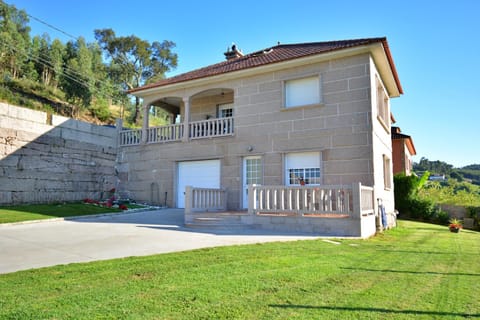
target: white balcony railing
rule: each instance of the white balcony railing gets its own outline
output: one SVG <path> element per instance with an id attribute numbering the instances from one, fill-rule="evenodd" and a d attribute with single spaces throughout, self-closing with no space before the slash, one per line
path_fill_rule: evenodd
<path id="1" fill-rule="evenodd" d="M 233 117 L 228 117 L 226 118 L 220 118 L 198 121 L 190 122 L 189 125 L 190 139 L 206 138 L 224 136 L 233 135 Z"/>
<path id="2" fill-rule="evenodd" d="M 199 139 L 226 136 L 230 136 L 234 134 L 234 126 L 233 117 L 229 117 L 225 118 L 220 118 L 198 121 L 190 122 L 188 123 L 189 135 L 188 134 L 189 139 Z M 183 140 L 184 136 L 184 123 L 174 124 L 148 128 L 146 130 L 146 143 L 157 143 L 179 141 Z M 120 130 L 119 141 L 120 146 L 138 145 L 138 144 L 142 143 L 142 129 L 135 129 L 131 130 Z"/>
<path id="3" fill-rule="evenodd" d="M 179 124 L 174 124 L 156 127 L 148 128 L 147 131 L 147 142 L 150 143 L 166 142 L 173 141 L 180 141 L 183 137 L 183 133 L 184 127 L 183 122 Z"/>
<path id="4" fill-rule="evenodd" d="M 130 130 L 121 130 L 119 134 L 119 142 L 120 146 L 137 145 L 141 143 L 142 139 L 142 130 L 140 129 L 134 129 Z"/>

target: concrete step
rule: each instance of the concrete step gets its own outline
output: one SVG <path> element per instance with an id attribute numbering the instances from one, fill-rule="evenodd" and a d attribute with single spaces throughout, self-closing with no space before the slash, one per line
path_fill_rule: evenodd
<path id="1" fill-rule="evenodd" d="M 194 215 L 195 217 L 188 223 L 186 223 L 186 226 L 192 228 L 198 228 L 222 230 L 233 230 L 250 229 L 252 226 L 241 223 L 241 216 L 247 214 L 243 212 L 242 213 L 238 213 L 212 212 L 208 212 L 206 213 L 199 213 Z"/>

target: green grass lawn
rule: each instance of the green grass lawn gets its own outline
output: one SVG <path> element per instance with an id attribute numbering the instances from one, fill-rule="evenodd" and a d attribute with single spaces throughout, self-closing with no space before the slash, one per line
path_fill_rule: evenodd
<path id="1" fill-rule="evenodd" d="M 26 221 L 35 220 L 48 219 L 60 217 L 68 217 L 84 215 L 121 212 L 122 210 L 115 208 L 109 208 L 85 204 L 80 202 L 76 203 L 54 204 L 23 205 L 9 206 L 0 206 L 0 223 L 6 223 Z M 134 205 L 128 205 L 129 208 L 136 208 L 142 206 Z"/>
<path id="2" fill-rule="evenodd" d="M 448 232 L 448 227 L 401 220 L 400 227 L 368 240 L 332 240 L 338 243 L 316 240 L 223 247 L 144 257 L 130 258 L 82 264 L 74 264 L 0 275 L 0 319 L 286 319 L 451 319 L 480 318 L 480 233 L 464 230 L 457 234 Z"/>

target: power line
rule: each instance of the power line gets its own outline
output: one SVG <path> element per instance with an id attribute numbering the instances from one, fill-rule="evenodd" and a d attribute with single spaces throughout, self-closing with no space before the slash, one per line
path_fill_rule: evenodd
<path id="1" fill-rule="evenodd" d="M 73 39 L 77 40 L 80 38 L 78 37 L 73 35 L 51 24 L 26 12 L 27 11 L 23 9 L 23 10 L 28 17 L 33 19 L 40 23 L 45 25 L 50 28 L 55 30 Z M 7 2 L 0 0 L 0 2 L 2 2 L 9 6 L 13 6 L 15 5 L 9 4 Z"/>
<path id="2" fill-rule="evenodd" d="M 79 37 L 77 37 L 66 32 L 44 21 L 31 15 L 27 13 L 27 16 L 49 27 L 59 32 L 60 32 L 65 35 L 76 40 L 79 40 Z"/>
<path id="3" fill-rule="evenodd" d="M 68 67 L 68 66 L 62 63 L 62 75 L 66 78 L 77 83 L 78 84 L 87 88 L 102 96 L 110 98 L 115 98 L 112 96 L 107 94 L 100 90 L 97 90 L 96 86 L 91 87 L 85 80 L 79 79 L 80 77 L 85 78 L 88 80 L 93 81 L 94 84 L 97 83 L 104 86 L 108 86 L 108 84 L 101 80 L 83 75 L 77 71 Z M 24 56 L 28 59 L 32 60 L 48 68 L 53 69 L 54 67 L 53 63 L 47 59 L 45 59 L 40 56 L 35 56 L 31 53 L 22 51 L 11 44 L 1 39 L 0 40 L 3 44 L 7 46 L 13 51 L 18 53 Z"/>

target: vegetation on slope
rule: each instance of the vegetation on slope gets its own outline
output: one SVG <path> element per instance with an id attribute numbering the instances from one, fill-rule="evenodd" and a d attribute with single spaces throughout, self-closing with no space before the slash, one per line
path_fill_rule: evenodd
<path id="1" fill-rule="evenodd" d="M 175 42 L 165 40 L 161 42 L 155 41 L 151 43 L 134 36 L 116 36 L 112 29 L 95 29 L 96 42 L 88 43 L 81 36 L 64 44 L 58 39 L 51 40 L 48 34 L 30 36 L 29 14 L 0 0 L 0 101 L 98 123 L 113 123 L 116 117 L 122 117 L 133 125 L 140 123 L 139 100 L 132 102 L 124 90 L 135 88 L 162 78 L 177 66 L 177 54 L 173 52 Z M 121 108 L 111 108 L 116 105 Z"/>

